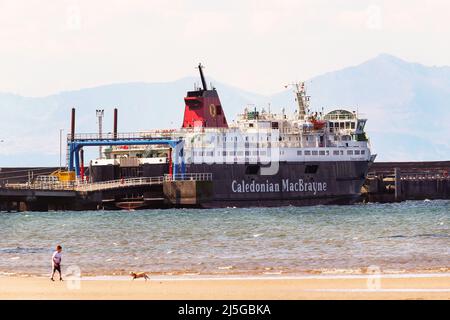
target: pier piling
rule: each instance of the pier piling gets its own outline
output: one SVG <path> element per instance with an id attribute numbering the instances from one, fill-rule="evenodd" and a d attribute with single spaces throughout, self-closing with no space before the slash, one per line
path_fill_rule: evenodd
<path id="1" fill-rule="evenodd" d="M 395 201 L 402 201 L 402 194 L 401 175 L 401 169 L 397 167 L 394 169 L 395 183 Z"/>

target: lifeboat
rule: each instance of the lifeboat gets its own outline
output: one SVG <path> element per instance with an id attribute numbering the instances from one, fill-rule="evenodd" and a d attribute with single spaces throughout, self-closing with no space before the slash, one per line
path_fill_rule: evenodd
<path id="1" fill-rule="evenodd" d="M 320 130 L 324 128 L 326 124 L 326 121 L 322 120 L 318 120 L 313 118 L 312 120 L 311 118 L 311 122 L 313 125 L 314 130 Z"/>

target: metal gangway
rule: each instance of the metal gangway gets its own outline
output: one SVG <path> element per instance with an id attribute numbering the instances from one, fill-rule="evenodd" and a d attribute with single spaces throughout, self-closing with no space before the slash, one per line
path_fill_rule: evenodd
<path id="1" fill-rule="evenodd" d="M 68 170 L 77 172 L 75 176 L 83 178 L 83 173 L 82 169 L 84 161 L 83 150 L 84 147 L 104 146 L 119 146 L 142 145 L 166 145 L 170 147 L 169 167 L 170 173 L 176 176 L 179 174 L 185 174 L 185 164 L 183 148 L 183 139 L 175 134 L 170 130 L 158 132 L 107 133 L 98 134 L 96 133 L 91 133 L 69 134 L 67 137 L 68 161 Z"/>

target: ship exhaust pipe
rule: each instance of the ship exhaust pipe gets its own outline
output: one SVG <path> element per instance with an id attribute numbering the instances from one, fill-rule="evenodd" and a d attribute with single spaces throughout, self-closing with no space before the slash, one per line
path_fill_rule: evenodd
<path id="1" fill-rule="evenodd" d="M 118 127 L 118 110 L 116 107 L 114 110 L 114 116 L 113 131 L 113 135 L 115 140 L 117 139 Z"/>
<path id="2" fill-rule="evenodd" d="M 198 68 L 200 73 L 201 83 L 202 81 L 203 90 L 206 91 L 208 90 L 207 84 L 204 76 L 203 71 L 204 66 L 200 63 L 199 62 Z"/>

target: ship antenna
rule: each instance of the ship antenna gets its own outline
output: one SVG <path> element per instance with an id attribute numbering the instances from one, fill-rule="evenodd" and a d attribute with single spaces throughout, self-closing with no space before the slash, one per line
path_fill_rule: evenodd
<path id="1" fill-rule="evenodd" d="M 203 67 L 201 63 L 199 63 L 198 67 L 200 74 L 201 80 L 202 82 L 203 90 L 208 90 L 206 81 L 204 76 L 203 71 L 204 65 Z"/>
<path id="2" fill-rule="evenodd" d="M 298 106 L 298 117 L 300 120 L 304 120 L 306 116 L 306 112 L 308 109 L 308 103 L 309 97 L 306 96 L 305 82 L 300 82 L 302 83 L 294 83 L 290 84 L 293 88 L 294 86 L 294 91 L 296 95 L 296 99 Z M 288 85 L 284 86 L 288 88 Z"/>

